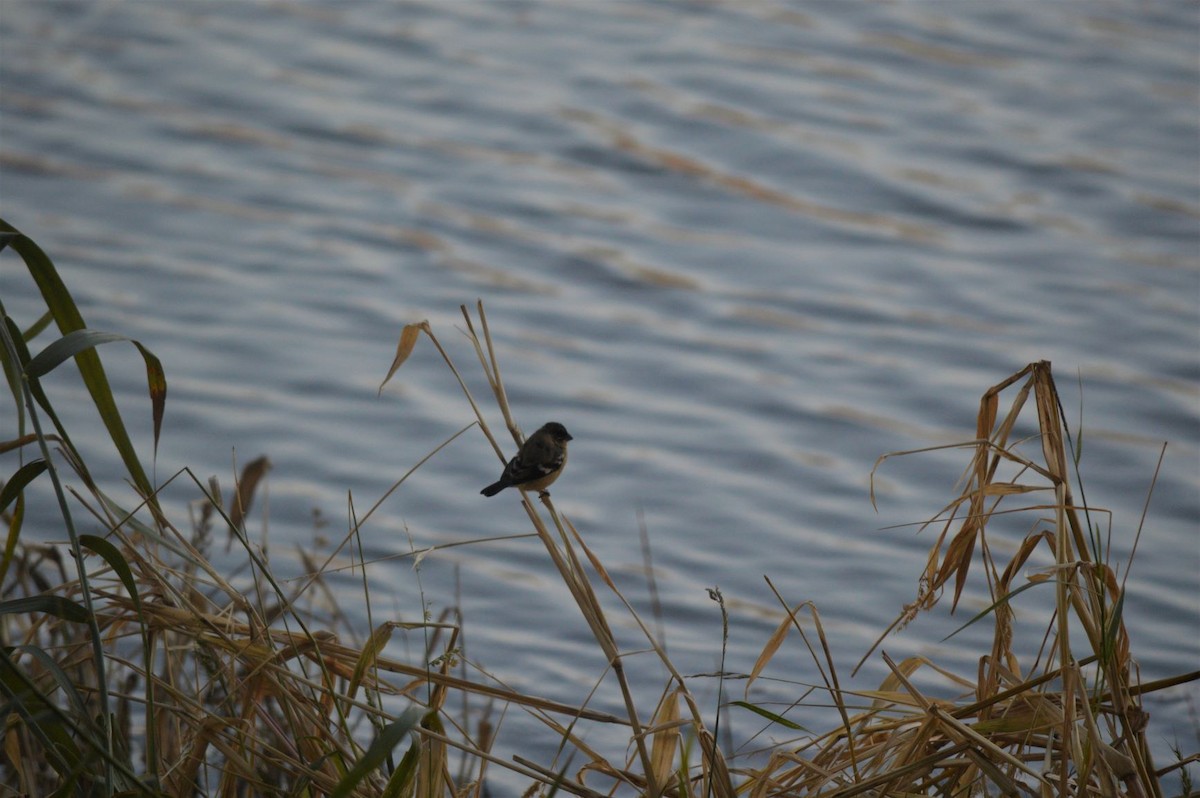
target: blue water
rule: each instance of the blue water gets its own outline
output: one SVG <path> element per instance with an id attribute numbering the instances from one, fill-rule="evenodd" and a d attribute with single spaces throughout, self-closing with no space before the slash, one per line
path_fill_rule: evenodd
<path id="1" fill-rule="evenodd" d="M 951 449 L 885 462 L 877 476 L 878 513 L 868 503 L 868 476 L 879 455 L 972 439 L 981 393 L 1032 360 L 1052 360 L 1067 414 L 1082 432 L 1084 485 L 1124 576 L 1163 442 L 1168 444 L 1129 576 L 1125 613 L 1144 680 L 1192 670 L 1200 659 L 1200 77 L 1196 58 L 1200 10 L 1194 3 L 1019 4 L 710 2 L 306 4 L 5 2 L 0 10 L 0 197 L 3 217 L 36 239 L 56 261 L 91 326 L 139 338 L 165 362 L 171 392 L 155 471 L 160 481 L 187 465 L 203 480 L 265 452 L 275 464 L 251 532 L 266 528 L 280 569 L 289 569 L 294 545 L 345 534 L 348 491 L 360 513 L 418 460 L 474 417 L 428 341 L 377 398 L 402 325 L 428 318 L 502 434 L 502 423 L 463 336 L 458 305 L 484 299 L 512 405 L 526 431 L 555 418 L 575 435 L 570 466 L 553 493 L 638 609 L 652 619 L 636 514 L 645 516 L 670 653 L 684 674 L 716 670 L 722 622 L 705 588 L 720 586 L 732 618 L 727 670 L 747 672 L 780 616 L 765 574 L 791 604 L 816 600 L 844 674 L 912 596 L 936 530 L 915 530 L 951 499 L 967 453 Z M 597 649 L 535 539 L 452 548 L 421 562 L 390 558 L 370 567 L 374 600 L 406 621 L 461 605 L 469 658 L 516 688 L 578 704 L 605 670 Z M 432 459 L 386 503 L 364 533 L 368 557 L 528 530 L 515 496 L 478 497 L 501 465 L 474 429 Z M 883 645 L 894 658 L 922 653 L 971 677 L 988 638 L 983 624 L 946 643 L 941 639 L 985 605 L 977 590 L 951 618 L 946 603 Z M 1161 766 L 1170 742 L 1195 751 L 1195 686 L 1146 697 Z M 141 360 L 113 345 L 103 353 L 148 460 L 150 429 Z M 10 314 L 34 313 L 34 292 L 12 254 L 0 255 L 0 291 Z M 789 642 L 772 675 L 801 682 L 818 679 L 798 641 Z M 510 712 L 496 750 L 529 750 L 537 724 Z M 80 411 L 76 435 L 95 465 L 113 462 L 94 421 Z M 630 664 L 648 708 L 665 681 L 645 656 Z M 1034 517 L 994 529 L 996 550 L 1010 555 Z M 644 646 L 616 603 L 605 597 L 623 646 Z M 357 612 L 360 581 L 332 579 L 347 612 Z M 587 738 L 620 758 L 625 737 L 600 727 Z M 760 727 L 736 711 L 728 725 L 735 746 Z M 797 689 L 761 684 L 752 700 L 790 700 Z M 887 672 L 876 656 L 855 685 L 876 686 Z M 1034 600 L 1024 610 L 1035 647 L 1044 621 Z M 593 706 L 620 712 L 609 677 Z M 420 636 L 396 644 L 396 656 L 421 656 Z M 64 376 L 52 384 L 63 405 L 79 388 Z M 692 686 L 713 707 L 717 685 L 698 677 Z M 180 507 L 197 494 L 183 485 L 168 497 Z"/>

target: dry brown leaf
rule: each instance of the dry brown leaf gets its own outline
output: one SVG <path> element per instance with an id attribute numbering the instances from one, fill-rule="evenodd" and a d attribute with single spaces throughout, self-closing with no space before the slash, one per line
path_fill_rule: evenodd
<path id="1" fill-rule="evenodd" d="M 976 438 L 982 441 L 990 438 L 998 410 L 998 394 L 988 392 L 981 399 L 981 404 L 977 422 L 977 431 Z"/>
<path id="2" fill-rule="evenodd" d="M 239 529 L 243 527 L 245 518 L 249 512 L 255 491 L 262 478 L 272 466 L 267 456 L 260 456 L 245 466 L 237 483 L 230 513 L 230 520 L 233 527 Z"/>
<path id="3" fill-rule="evenodd" d="M 956 574 L 957 578 L 951 611 L 955 608 L 960 597 L 970 566 L 976 540 L 977 524 L 973 519 L 967 519 L 960 530 L 952 540 L 937 574 L 930 585 L 931 592 L 940 589 L 949 579 L 952 574 Z"/>
<path id="4" fill-rule="evenodd" d="M 1012 580 L 1018 570 L 1021 569 L 1040 543 L 1047 543 L 1053 551 L 1054 538 L 1053 533 L 1048 530 L 1039 533 L 1027 536 L 1022 542 L 1012 559 L 1008 564 L 1002 576 L 998 586 L 1000 595 L 1009 593 Z"/>
<path id="5" fill-rule="evenodd" d="M 765 644 L 752 669 L 747 680 L 744 691 L 744 697 L 748 700 L 750 688 L 777 652 L 796 622 L 795 615 L 809 602 L 805 602 L 789 612 L 780 623 Z"/>
<path id="6" fill-rule="evenodd" d="M 668 783 L 674 770 L 675 754 L 679 747 L 681 736 L 679 730 L 680 714 L 678 700 L 679 688 L 665 695 L 656 712 L 651 725 L 656 730 L 651 733 L 652 742 L 650 760 L 655 784 L 663 785 Z"/>
<path id="7" fill-rule="evenodd" d="M 411 354 L 422 331 L 429 333 L 430 329 L 428 320 L 418 323 L 408 324 L 403 329 L 398 342 L 395 356 L 387 374 L 379 387 L 380 394 L 383 388 L 390 380 Z"/>

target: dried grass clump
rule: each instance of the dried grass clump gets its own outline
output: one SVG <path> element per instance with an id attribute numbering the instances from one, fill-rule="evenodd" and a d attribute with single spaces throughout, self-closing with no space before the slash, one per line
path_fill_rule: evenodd
<path id="1" fill-rule="evenodd" d="M 0 444 L 21 459 L 0 491 L 0 512 L 9 530 L 0 569 L 0 715 L 4 719 L 0 795 L 190 795 L 480 796 L 495 767 L 529 785 L 527 794 L 719 796 L 980 795 L 1161 795 L 1138 697 L 1163 685 L 1139 685 L 1121 615 L 1122 580 L 1105 563 L 1105 545 L 1088 507 L 1072 498 L 1063 418 L 1047 363 L 1034 364 L 985 394 L 967 485 L 935 521 L 942 526 L 915 601 L 898 623 L 932 607 L 952 581 L 958 602 L 978 549 L 993 604 L 980 616 L 995 624 L 994 643 L 972 678 L 954 676 L 926 660 L 887 661 L 893 675 L 875 692 L 842 690 L 814 607 L 790 608 L 747 679 L 752 685 L 794 628 L 809 639 L 800 614 L 806 610 L 824 651 L 816 658 L 843 723 L 827 734 L 773 751 L 764 765 L 734 767 L 688 685 L 572 525 L 549 500 L 520 494 L 532 528 L 577 605 L 613 677 L 598 683 L 624 711 L 619 716 L 516 692 L 464 660 L 456 618 L 376 621 L 369 580 L 363 572 L 362 606 L 343 613 L 327 580 L 335 566 L 362 568 L 360 538 L 378 507 L 409 475 L 405 475 L 363 515 L 352 504 L 344 540 L 322 558 L 302 551 L 309 577 L 292 583 L 275 578 L 263 548 L 248 538 L 244 524 L 269 463 L 263 458 L 247 465 L 228 494 L 182 470 L 163 485 L 150 485 L 126 433 L 94 347 L 123 338 L 89 330 L 49 260 L 34 243 L 0 221 L 0 244 L 19 253 L 47 302 L 43 316 L 22 331 L 0 306 L 3 363 L 18 420 L 18 433 Z M 127 508 L 97 487 L 39 381 L 69 359 L 77 366 L 140 500 Z M 613 594 L 667 674 L 649 710 L 639 703 L 597 589 Z M 1048 517 L 1002 567 L 993 557 L 986 532 L 1007 498 L 1041 493 L 1048 501 L 1019 509 Z M 492 754 L 503 714 L 512 707 L 538 720 L 561 755 L 549 763 Z M 1022 663 L 1010 599 L 1031 584 L 1050 583 L 1044 643 L 1031 663 Z M 509 408 L 482 304 L 474 317 L 463 307 L 467 337 L 515 443 L 523 439 Z M 40 481 L 55 498 L 66 547 L 24 542 L 27 488 Z M 472 407 L 477 425 L 505 460 L 478 404 L 429 324 L 405 327 L 388 381 L 425 335 L 444 358 Z M 199 498 L 194 520 L 180 528 L 162 510 L 158 493 L 173 481 L 190 482 Z M 1011 432 L 1031 392 L 1038 414 L 1039 463 L 1023 455 Z M 133 341 L 146 364 L 156 442 L 168 384 L 151 351 Z M 965 700 L 925 696 L 910 679 L 921 667 L 944 673 Z M 418 629 L 426 646 L 414 663 L 389 656 L 388 640 L 400 629 Z M 236 544 L 247 566 L 235 577 L 214 566 L 213 538 L 221 534 Z M 590 724 L 622 728 L 628 746 L 605 752 L 584 742 Z M 1052 553 L 1054 564 L 1017 586 L 1017 574 L 1039 550 Z M 52 322 L 63 335 L 33 357 L 26 346 Z M 1004 422 L 996 424 L 999 393 L 1025 378 Z M 90 515 L 91 536 L 77 530 L 78 509 Z M 365 615 L 373 631 L 364 637 L 350 620 Z M 785 725 L 760 706 L 732 702 Z M 84 487 L 71 491 L 63 482 L 69 473 Z"/>
<path id="2" fill-rule="evenodd" d="M 1140 684 L 1122 614 L 1124 581 L 1108 563 L 1107 513 L 1074 498 L 1068 431 L 1048 361 L 1029 365 L 983 394 L 975 440 L 961 445 L 974 451 L 961 493 L 922 527 L 941 527 L 919 582 L 919 594 L 891 627 L 901 626 L 934 606 L 952 584 L 952 605 L 958 603 L 979 550 L 990 605 L 971 622 L 990 620 L 994 630 L 991 650 L 981 655 L 975 675 L 954 675 L 921 657 L 898 662 L 882 655 L 892 675 L 875 691 L 850 693 L 831 686 L 830 693 L 842 714 L 843 725 L 795 750 L 775 752 L 769 766 L 753 774 L 752 796 L 961 795 L 1146 796 L 1163 794 L 1146 739 L 1147 717 L 1138 700 L 1146 693 L 1198 678 L 1196 671 L 1154 684 Z M 1033 531 L 1021 540 L 1007 564 L 997 559 L 987 533 L 996 519 L 1017 513 L 1029 516 Z M 913 684 L 912 675 L 921 668 L 934 670 L 963 699 L 955 701 L 927 696 Z M 1042 613 L 1028 612 L 1019 634 L 1011 602 L 1018 594 L 1042 584 Z M 1037 433 L 1014 441 L 1014 431 L 1032 393 Z M 1006 416 L 997 424 L 1000 393 L 1020 382 Z M 1039 553 L 1050 561 L 1018 585 L 1018 576 Z M 777 647 L 788 625 L 798 623 L 793 612 L 760 660 L 756 673 Z M 1033 642 L 1032 661 L 1022 663 L 1019 645 Z M 1026 447 L 1040 450 L 1038 458 L 1023 452 Z"/>

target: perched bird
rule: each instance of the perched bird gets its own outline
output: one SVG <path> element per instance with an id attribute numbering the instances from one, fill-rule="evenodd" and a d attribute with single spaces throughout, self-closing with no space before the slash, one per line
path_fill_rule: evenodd
<path id="1" fill-rule="evenodd" d="M 548 422 L 527 439 L 516 456 L 508 462 L 499 480 L 483 489 L 480 494 L 490 497 L 509 487 L 516 486 L 528 491 L 536 490 L 544 494 L 546 489 L 561 474 L 567 459 L 567 443 L 573 439 L 564 426 L 557 422 Z"/>

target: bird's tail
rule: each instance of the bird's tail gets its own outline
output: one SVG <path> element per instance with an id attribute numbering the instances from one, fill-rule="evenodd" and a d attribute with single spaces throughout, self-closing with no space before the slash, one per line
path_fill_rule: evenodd
<path id="1" fill-rule="evenodd" d="M 508 484 L 502 480 L 500 480 L 486 487 L 479 492 L 486 497 L 490 497 L 495 495 L 507 487 L 508 487 Z"/>

